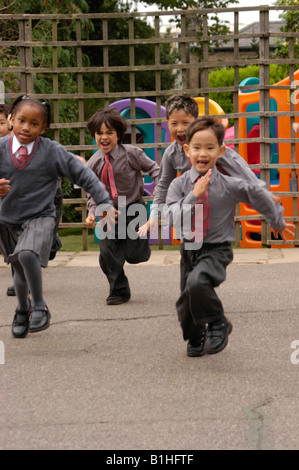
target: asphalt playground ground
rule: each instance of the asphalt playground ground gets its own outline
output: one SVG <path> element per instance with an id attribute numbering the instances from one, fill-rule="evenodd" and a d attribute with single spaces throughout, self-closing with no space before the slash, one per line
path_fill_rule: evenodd
<path id="1" fill-rule="evenodd" d="M 43 272 L 44 294 L 52 315 L 50 328 L 18 340 L 11 336 L 11 323 L 17 299 L 6 296 L 6 289 L 11 283 L 10 268 L 0 261 L 1 316 L 0 321 L 0 450 L 103 450 L 117 456 L 120 451 L 158 451 L 189 452 L 203 450 L 299 450 L 299 386 L 299 248 L 283 249 L 235 250 L 235 257 L 227 272 L 227 279 L 217 290 L 233 326 L 228 345 L 224 351 L 216 355 L 188 358 L 174 307 L 179 293 L 179 253 L 175 251 L 154 252 L 149 262 L 138 265 L 124 267 L 130 282 L 132 295 L 130 302 L 117 306 L 107 306 L 105 301 L 108 291 L 107 280 L 98 266 L 97 252 L 69 253 L 60 252 Z"/>

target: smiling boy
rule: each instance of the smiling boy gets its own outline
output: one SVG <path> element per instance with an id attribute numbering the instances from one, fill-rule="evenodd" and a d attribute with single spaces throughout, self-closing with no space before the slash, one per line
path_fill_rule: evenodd
<path id="1" fill-rule="evenodd" d="M 231 246 L 235 239 L 234 214 L 236 202 L 245 202 L 264 215 L 268 223 L 273 227 L 275 236 L 279 235 L 285 240 L 285 232 L 292 234 L 293 224 L 284 223 L 283 214 L 283 207 L 273 201 L 271 193 L 253 182 L 225 175 L 216 170 L 216 163 L 226 150 L 223 144 L 224 128 L 220 122 L 211 118 L 198 118 L 190 126 L 187 132 L 184 150 L 192 165 L 191 169 L 172 181 L 167 194 L 166 204 L 175 227 L 181 226 L 181 222 L 185 209 L 190 212 L 190 206 L 194 208 L 201 197 L 205 197 L 206 216 L 208 220 L 207 228 L 199 234 L 191 233 L 194 237 L 202 235 L 201 247 L 194 243 L 194 249 L 190 249 L 190 233 L 182 233 L 181 256 L 181 294 L 175 305 L 183 332 L 183 340 L 188 340 L 187 349 L 187 356 L 199 356 L 218 353 L 226 347 L 229 335 L 232 329 L 230 322 L 225 317 L 222 303 L 214 289 L 226 279 L 226 267 L 233 261 L 233 252 Z"/>
<path id="2" fill-rule="evenodd" d="M 114 206 L 119 212 L 119 218 L 114 233 L 105 233 L 101 229 L 100 234 L 100 255 L 99 260 L 101 268 L 109 282 L 109 294 L 106 300 L 107 305 L 118 305 L 129 301 L 131 297 L 131 292 L 128 279 L 124 271 L 125 262 L 135 264 L 146 261 L 150 258 L 151 252 L 148 239 L 139 237 L 134 222 L 136 209 L 144 210 L 146 221 L 146 213 L 145 204 L 143 199 L 144 187 L 142 172 L 147 173 L 157 182 L 159 170 L 159 166 L 145 154 L 143 150 L 135 146 L 122 143 L 127 127 L 127 122 L 115 108 L 98 109 L 88 121 L 87 126 L 97 145 L 98 149 L 88 161 L 87 164 L 105 185 L 113 201 Z M 88 216 L 86 220 L 87 226 L 94 229 L 96 218 L 96 204 L 88 194 Z"/>
<path id="3" fill-rule="evenodd" d="M 190 164 L 184 150 L 184 146 L 186 142 L 186 135 L 188 127 L 194 120 L 198 118 L 198 104 L 194 98 L 184 95 L 179 94 L 169 97 L 165 104 L 167 121 L 167 124 L 173 141 L 165 151 L 161 163 L 159 175 L 159 180 L 156 188 L 153 202 L 151 206 L 151 211 L 150 218 L 147 223 L 139 229 L 139 235 L 144 236 L 151 227 L 154 232 L 156 230 L 159 213 L 165 202 L 168 189 L 173 179 L 189 170 Z M 250 181 L 256 185 L 266 186 L 264 182 L 258 179 L 245 161 L 240 155 L 230 148 L 226 146 L 221 158 L 217 163 L 217 168 L 231 176 L 236 176 L 245 180 Z"/>

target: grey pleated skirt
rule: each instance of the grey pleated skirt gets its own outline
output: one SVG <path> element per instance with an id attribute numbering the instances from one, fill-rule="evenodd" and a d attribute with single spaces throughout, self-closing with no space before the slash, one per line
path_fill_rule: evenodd
<path id="1" fill-rule="evenodd" d="M 55 224 L 55 219 L 51 217 L 42 217 L 26 221 L 22 226 L 17 226 L 0 223 L 0 252 L 4 257 L 5 262 L 10 263 L 16 262 L 18 259 L 18 254 L 20 251 L 27 250 L 33 251 L 38 257 L 42 267 L 47 267 L 52 244 L 53 242 L 53 232 Z"/>

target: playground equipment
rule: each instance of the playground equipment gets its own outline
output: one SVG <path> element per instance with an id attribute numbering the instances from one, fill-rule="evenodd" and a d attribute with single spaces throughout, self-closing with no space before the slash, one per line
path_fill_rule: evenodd
<path id="1" fill-rule="evenodd" d="M 224 114 L 224 110 L 220 107 L 218 103 L 211 99 L 209 99 L 209 114 L 213 115 L 220 114 L 218 115 Z M 199 109 L 198 115 L 205 115 L 205 98 L 203 97 L 194 97 L 195 101 L 197 101 L 198 105 L 198 111 Z M 225 128 L 226 130 L 228 127 L 228 120 L 227 118 L 223 118 L 222 117 L 221 122 Z"/>
<path id="2" fill-rule="evenodd" d="M 157 125 L 154 123 L 140 124 L 136 123 L 136 135 L 139 135 L 137 143 L 153 143 L 157 142 Z M 156 118 L 157 114 L 157 107 L 156 103 L 145 99 L 135 99 L 136 119 Z M 130 99 L 123 99 L 110 104 L 110 107 L 117 109 L 123 117 L 127 120 L 131 119 Z M 145 194 L 152 195 L 154 187 L 152 180 L 148 175 L 145 175 Z M 162 142 L 170 142 L 170 133 L 167 125 L 165 122 L 161 124 L 162 138 Z M 148 157 L 157 162 L 157 148 L 145 148 L 144 150 Z M 125 137 L 124 143 L 131 143 L 131 129 L 129 128 Z M 161 106 L 161 117 L 166 118 L 166 112 L 165 107 Z"/>
<path id="3" fill-rule="evenodd" d="M 239 113 L 248 113 L 248 117 L 239 119 L 239 138 L 246 138 L 259 137 L 259 117 L 250 117 L 251 112 L 259 111 L 260 91 L 246 92 L 239 91 Z M 241 247 L 256 248 L 261 247 L 260 234 L 261 236 L 261 224 L 260 220 L 253 220 L 249 221 L 242 221 L 241 226 Z M 292 182 L 291 169 L 284 168 L 274 169 L 270 169 L 270 190 L 277 192 L 287 192 L 292 191 Z M 286 89 L 270 89 L 269 93 L 270 101 L 270 111 L 286 112 L 290 112 L 290 102 L 291 98 L 290 91 Z M 291 164 L 291 143 L 270 143 L 270 164 Z M 290 138 L 291 132 L 290 117 L 286 116 L 280 116 L 276 117 L 270 117 L 270 137 L 275 138 Z M 239 154 L 246 160 L 248 164 L 256 164 L 260 163 L 260 143 L 239 143 Z M 299 215 L 293 213 L 293 206 L 291 197 L 282 197 L 281 201 L 285 209 L 284 215 L 287 217 Z M 241 216 L 258 214 L 250 205 L 240 203 L 240 214 Z M 256 84 L 259 80 L 256 78 L 249 78 L 240 83 L 240 86 Z M 289 85 L 289 76 L 283 80 L 274 85 L 279 86 Z M 299 163 L 299 144 L 296 144 L 296 163 Z M 294 81 L 299 80 L 299 68 L 294 75 Z M 294 105 L 295 111 L 299 111 L 299 103 L 296 99 Z M 298 184 L 299 170 L 296 170 L 297 187 L 294 191 L 298 190 Z M 228 131 L 227 130 L 225 138 L 232 138 Z M 259 170 L 255 171 L 256 174 L 259 178 Z"/>

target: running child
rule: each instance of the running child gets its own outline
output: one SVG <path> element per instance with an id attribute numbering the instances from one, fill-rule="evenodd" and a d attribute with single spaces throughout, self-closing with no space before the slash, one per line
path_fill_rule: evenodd
<path id="1" fill-rule="evenodd" d="M 132 227 L 137 210 L 144 213 L 143 222 L 147 220 L 145 205 L 143 200 L 144 188 L 143 178 L 141 172 L 149 174 L 153 180 L 157 183 L 159 171 L 159 166 L 145 154 L 143 150 L 135 146 L 122 143 L 127 127 L 127 122 L 114 108 L 98 109 L 86 124 L 96 142 L 99 149 L 86 163 L 105 184 L 115 208 L 119 209 L 118 223 L 115 227 L 115 233 L 100 237 L 100 255 L 99 259 L 100 265 L 109 283 L 109 294 L 106 300 L 108 305 L 116 305 L 129 301 L 131 295 L 129 282 L 124 270 L 124 261 L 134 264 L 147 261 L 150 257 L 151 251 L 147 237 L 140 238 L 137 232 L 138 228 Z M 92 228 L 95 226 L 96 214 L 96 205 L 90 196 L 88 202 L 89 215 L 86 221 L 87 225 Z"/>
<path id="2" fill-rule="evenodd" d="M 14 135 L 0 139 L 0 176 L 9 187 L 9 191 L 1 197 L 0 214 L 0 250 L 6 262 L 12 264 L 14 273 L 14 284 L 18 302 L 12 325 L 12 335 L 17 338 L 23 338 L 30 332 L 42 331 L 50 325 L 50 312 L 43 296 L 41 267 L 47 267 L 52 243 L 55 220 L 55 211 L 54 200 L 58 177 L 66 177 L 92 194 L 97 204 L 103 204 L 109 209 L 107 217 L 112 222 L 116 216 L 108 194 L 103 185 L 90 169 L 58 143 L 42 136 L 50 123 L 50 108 L 48 104 L 24 97 L 14 108 L 11 118 Z M 31 300 L 28 296 L 30 290 Z"/>
<path id="3" fill-rule="evenodd" d="M 173 180 L 167 193 L 166 204 L 174 226 L 181 231 L 181 293 L 176 303 L 176 307 L 184 338 L 187 342 L 187 356 L 200 356 L 218 353 L 224 349 L 228 342 L 228 336 L 232 329 L 231 323 L 225 317 L 223 305 L 215 290 L 225 279 L 227 266 L 234 260 L 231 245 L 235 240 L 234 212 L 237 202 L 243 202 L 249 204 L 256 210 L 263 214 L 273 229 L 275 237 L 279 235 L 286 241 L 286 233 L 293 235 L 294 224 L 284 222 L 282 205 L 274 202 L 270 192 L 251 181 L 225 175 L 216 169 L 216 164 L 226 150 L 223 140 L 225 130 L 220 122 L 211 118 L 202 117 L 195 120 L 188 128 L 184 150 L 191 163 L 192 167 L 180 177 Z M 203 207 L 202 221 L 197 230 L 192 228 L 191 222 L 182 226 L 182 216 L 194 214 L 197 203 Z"/>
<path id="4" fill-rule="evenodd" d="M 9 120 L 8 122 L 9 116 L 10 106 L 6 104 L 0 104 L 0 137 L 3 137 L 11 133 L 11 129 L 9 129 Z M 9 191 L 9 187 L 8 183 L 4 180 L 0 178 L 0 196 L 6 195 L 5 194 Z M 13 296 L 15 295 L 14 286 L 12 285 L 7 288 L 7 295 L 9 296 Z M 13 275 L 13 270 L 12 273 Z"/>

